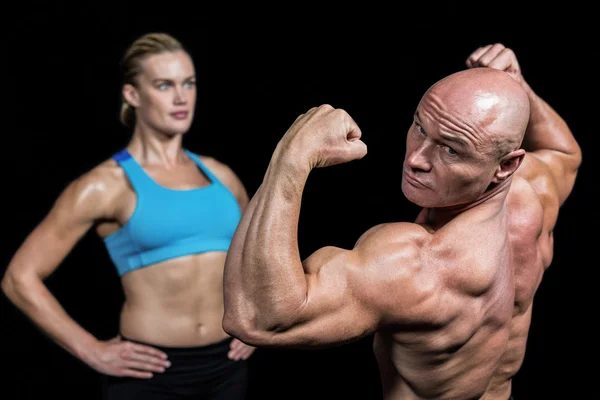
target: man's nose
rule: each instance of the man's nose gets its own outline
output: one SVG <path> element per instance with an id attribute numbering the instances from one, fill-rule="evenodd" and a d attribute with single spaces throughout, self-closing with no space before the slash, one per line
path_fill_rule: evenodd
<path id="1" fill-rule="evenodd" d="M 419 170 L 427 172 L 431 170 L 431 164 L 429 160 L 429 154 L 430 150 L 427 141 L 424 141 L 420 143 L 418 147 L 413 150 L 409 155 L 407 159 L 407 164 L 414 170 Z"/>

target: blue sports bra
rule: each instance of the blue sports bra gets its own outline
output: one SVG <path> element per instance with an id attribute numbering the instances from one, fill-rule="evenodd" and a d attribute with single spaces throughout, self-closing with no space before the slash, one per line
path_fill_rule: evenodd
<path id="1" fill-rule="evenodd" d="M 136 207 L 130 219 L 117 231 L 104 238 L 104 243 L 120 277 L 130 271 L 176 257 L 211 251 L 227 251 L 241 217 L 241 212 L 237 200 L 227 187 L 218 180 L 203 164 L 197 155 L 185 149 L 185 152 L 198 166 L 210 180 L 210 184 L 204 187 L 186 190 L 170 189 L 160 185 L 150 177 L 126 149 L 112 156 L 123 169 L 137 195 Z"/>

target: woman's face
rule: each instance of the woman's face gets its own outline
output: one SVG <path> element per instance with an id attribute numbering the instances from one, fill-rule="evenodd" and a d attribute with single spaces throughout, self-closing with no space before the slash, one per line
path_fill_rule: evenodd
<path id="1" fill-rule="evenodd" d="M 174 51 L 149 56 L 141 62 L 141 73 L 137 76 L 135 87 L 131 85 L 124 85 L 124 95 L 129 104 L 136 108 L 136 123 L 170 136 L 185 133 L 190 127 L 193 120 L 196 100 L 196 83 L 194 66 L 190 56 L 185 51 Z"/>

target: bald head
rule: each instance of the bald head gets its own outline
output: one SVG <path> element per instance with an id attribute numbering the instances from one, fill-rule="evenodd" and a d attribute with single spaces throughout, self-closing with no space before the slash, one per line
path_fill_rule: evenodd
<path id="1" fill-rule="evenodd" d="M 424 96 L 430 95 L 438 98 L 446 112 L 454 115 L 477 131 L 483 132 L 482 143 L 495 154 L 500 157 L 509 152 L 518 149 L 521 143 L 529 120 L 529 100 L 527 94 L 520 84 L 506 72 L 490 68 L 471 68 L 450 75 L 435 83 Z"/>

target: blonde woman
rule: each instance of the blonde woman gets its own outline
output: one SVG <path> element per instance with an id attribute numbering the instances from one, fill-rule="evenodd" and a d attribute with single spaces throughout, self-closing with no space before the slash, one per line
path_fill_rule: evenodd
<path id="1" fill-rule="evenodd" d="M 166 33 L 150 33 L 135 40 L 124 54 L 121 121 L 132 130 L 131 139 L 126 147 L 69 184 L 40 224 L 28 235 L 10 262 L 2 282 L 3 290 L 11 301 L 60 346 L 106 377 L 105 399 L 142 399 L 147 400 L 177 398 L 243 399 L 246 393 L 247 359 L 255 349 L 227 335 L 222 328 L 223 306 L 223 268 L 231 239 L 248 201 L 247 192 L 237 176 L 228 166 L 213 158 L 197 155 L 182 146 L 182 138 L 192 124 L 196 99 L 196 81 L 194 64 L 190 55 L 176 39 Z M 71 318 L 44 284 L 44 279 L 52 273 L 89 229 L 94 229 L 104 242 L 122 282 L 125 298 L 120 317 L 120 335 L 109 341 L 98 340 Z"/>

